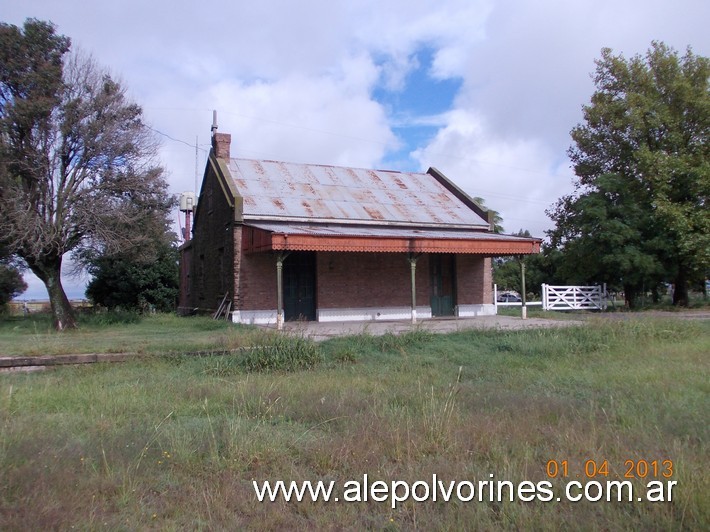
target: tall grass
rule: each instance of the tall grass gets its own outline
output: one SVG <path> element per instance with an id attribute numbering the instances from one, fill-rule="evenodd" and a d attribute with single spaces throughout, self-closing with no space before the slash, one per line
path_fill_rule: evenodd
<path id="1" fill-rule="evenodd" d="M 237 365 L 222 372 L 217 365 L 235 357 L 158 357 L 122 364 L 102 364 L 30 374 L 0 375 L 0 529 L 358 529 L 509 529 L 567 530 L 580 528 L 606 530 L 707 529 L 710 509 L 707 467 L 708 445 L 710 323 L 706 321 L 654 320 L 607 322 L 599 320 L 586 327 L 519 331 L 470 330 L 447 335 L 419 334 L 376 338 L 364 335 L 331 340 L 320 345 L 320 363 L 308 369 L 260 367 L 256 373 Z M 393 510 L 387 503 L 257 503 L 251 480 L 334 480 L 341 483 L 367 475 L 373 480 L 427 480 L 435 473 L 442 480 L 488 480 L 546 480 L 545 464 L 551 459 L 568 461 L 570 473 L 583 473 L 585 460 L 608 460 L 611 479 L 623 475 L 625 460 L 673 459 L 677 484 L 673 503 L 405 502 Z M 252 330 L 227 328 L 214 330 L 224 347 L 248 346 Z"/>
<path id="2" fill-rule="evenodd" d="M 322 362 L 322 353 L 317 343 L 310 339 L 297 335 L 289 336 L 270 333 L 262 333 L 254 336 L 251 340 L 251 345 L 246 346 L 235 356 L 217 356 L 206 362 L 206 371 L 219 376 L 225 377 L 245 372 L 292 371 L 311 369 Z"/>

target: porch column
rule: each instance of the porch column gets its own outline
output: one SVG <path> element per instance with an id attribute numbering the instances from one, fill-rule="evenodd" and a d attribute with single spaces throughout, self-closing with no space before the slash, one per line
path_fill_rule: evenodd
<path id="1" fill-rule="evenodd" d="M 417 261 L 421 256 L 421 254 L 408 253 L 408 260 L 410 264 L 411 276 L 411 320 L 412 324 L 416 324 L 417 319 L 416 314 L 416 265 Z"/>
<path id="2" fill-rule="evenodd" d="M 289 254 L 288 252 L 280 252 L 276 257 L 277 281 L 277 329 L 282 331 L 284 324 L 283 295 L 283 262 Z"/>
<path id="3" fill-rule="evenodd" d="M 526 288 L 525 275 L 526 267 L 523 256 L 520 258 L 521 268 L 521 302 L 522 318 L 523 320 L 527 319 L 526 294 Z"/>

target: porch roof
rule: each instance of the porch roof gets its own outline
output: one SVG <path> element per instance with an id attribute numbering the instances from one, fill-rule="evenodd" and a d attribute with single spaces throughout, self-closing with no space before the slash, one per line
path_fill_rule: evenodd
<path id="1" fill-rule="evenodd" d="M 248 252 L 289 251 L 379 252 L 430 253 L 457 253 L 496 256 L 531 254 L 539 253 L 541 240 L 533 238 L 526 238 L 480 231 L 443 228 L 434 229 L 378 226 L 361 226 L 337 224 L 297 224 L 287 223 L 251 222 L 244 225 L 252 232 L 250 238 L 244 239 L 244 250 Z"/>

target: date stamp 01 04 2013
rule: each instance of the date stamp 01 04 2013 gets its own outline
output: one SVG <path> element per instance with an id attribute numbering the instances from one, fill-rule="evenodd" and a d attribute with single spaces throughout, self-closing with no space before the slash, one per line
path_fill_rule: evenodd
<path id="1" fill-rule="evenodd" d="M 617 490 L 617 500 L 622 501 L 625 489 L 628 496 L 627 500 L 634 500 L 632 481 L 646 482 L 646 490 L 645 497 L 635 497 L 639 502 L 645 500 L 651 502 L 672 502 L 673 488 L 678 482 L 670 479 L 674 476 L 674 462 L 669 459 L 657 460 L 629 459 L 624 461 L 621 471 L 611 476 L 624 480 L 606 480 L 606 487 L 607 491 Z M 597 501 L 604 497 L 604 485 L 597 480 L 605 479 L 610 476 L 610 468 L 608 459 L 599 460 L 587 459 L 579 470 L 573 471 L 568 460 L 558 460 L 550 459 L 546 464 L 546 473 L 549 479 L 558 479 L 567 481 L 566 490 L 567 500 L 578 501 L 584 498 L 591 501 Z M 585 479 L 584 484 L 572 478 Z M 572 496 L 572 488 L 580 492 Z M 606 493 L 607 500 L 611 500 L 610 493 Z"/>
<path id="2" fill-rule="evenodd" d="M 550 459 L 546 465 L 546 473 L 549 478 L 559 478 L 580 477 L 591 479 L 602 477 L 610 476 L 609 461 L 605 459 L 601 460 L 586 459 L 582 471 L 575 474 L 570 468 L 569 460 L 558 460 Z M 630 460 L 624 460 L 622 477 L 626 479 L 636 479 L 643 480 L 648 478 L 657 479 L 663 478 L 668 479 L 672 478 L 674 473 L 674 465 L 671 459 L 659 460 Z"/>

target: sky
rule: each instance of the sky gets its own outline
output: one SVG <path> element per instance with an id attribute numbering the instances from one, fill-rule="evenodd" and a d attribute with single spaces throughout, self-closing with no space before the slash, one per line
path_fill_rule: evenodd
<path id="1" fill-rule="evenodd" d="M 544 212 L 560 197 L 572 191 L 573 175 L 566 152 L 571 143 L 569 131 L 582 120 L 582 107 L 595 91 L 591 75 L 604 46 L 628 58 L 646 52 L 656 39 L 683 53 L 689 45 L 695 54 L 710 56 L 710 2 L 703 0 L 279 0 L 244 1 L 124 0 L 120 2 L 73 0 L 0 0 L 0 21 L 20 26 L 29 17 L 54 22 L 58 33 L 71 37 L 73 48 L 88 52 L 127 87 L 130 97 L 143 108 L 145 121 L 163 139 L 160 154 L 173 193 L 194 190 L 206 164 L 213 110 L 217 110 L 218 131 L 232 134 L 232 157 L 237 157 L 408 171 L 437 168 L 467 192 L 501 214 L 506 233 L 526 229 L 541 238 L 553 225 Z M 65 276 L 64 283 L 69 298 L 83 298 L 86 276 Z M 29 289 L 18 299 L 40 299 L 48 297 L 40 281 L 26 273 Z"/>

